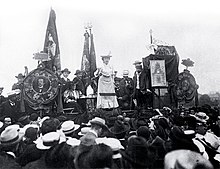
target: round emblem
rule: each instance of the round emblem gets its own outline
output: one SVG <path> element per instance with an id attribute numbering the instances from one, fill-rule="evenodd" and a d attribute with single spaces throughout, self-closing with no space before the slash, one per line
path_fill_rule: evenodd
<path id="1" fill-rule="evenodd" d="M 51 71 L 47 69 L 43 68 L 37 68 L 28 74 L 28 75 L 24 80 L 24 98 L 33 106 L 37 106 L 43 104 L 47 104 L 51 102 L 56 96 L 58 92 L 58 85 L 59 85 L 58 81 L 59 81 L 57 76 Z"/>
<path id="2" fill-rule="evenodd" d="M 176 96 L 179 102 L 180 101 L 184 101 L 188 102 L 192 101 L 192 100 L 195 96 L 196 90 L 198 89 L 198 85 L 196 83 L 195 79 L 191 73 L 187 70 L 184 70 L 184 72 L 180 73 L 177 78 L 176 83 Z"/>

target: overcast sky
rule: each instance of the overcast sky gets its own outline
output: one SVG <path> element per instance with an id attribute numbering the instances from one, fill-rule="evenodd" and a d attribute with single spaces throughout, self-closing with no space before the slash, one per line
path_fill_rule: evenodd
<path id="1" fill-rule="evenodd" d="M 211 91 L 219 91 L 220 81 L 220 13 L 218 1 L 186 0 L 182 1 L 174 0 L 162 0 L 158 1 L 138 0 L 113 0 L 109 1 L 101 0 L 79 0 L 81 1 L 69 0 L 0 0 L 0 58 L 1 62 L 0 71 L 0 86 L 4 86 L 4 96 L 10 91 L 12 86 L 17 80 L 15 77 L 19 72 L 24 73 L 24 66 L 28 66 L 29 72 L 37 67 L 37 61 L 33 60 L 33 53 L 40 52 L 43 48 L 47 24 L 51 7 L 55 10 L 57 19 L 56 20 L 61 56 L 61 63 L 62 69 L 69 68 L 72 72 L 70 76 L 71 80 L 76 70 L 80 68 L 84 39 L 84 24 L 88 22 L 92 23 L 98 67 L 101 63 L 100 55 L 108 54 L 110 50 L 112 55 L 111 63 L 118 72 L 121 77 L 123 69 L 128 69 L 132 77 L 134 70 L 132 63 L 136 60 L 140 60 L 149 54 L 146 48 L 150 41 L 149 36 L 149 30 L 152 29 L 154 37 L 175 46 L 180 56 L 180 60 L 189 58 L 195 62 L 195 66 L 189 70 L 195 77 L 198 84 L 200 93 L 207 93 Z M 180 64 L 179 70 L 181 72 L 184 67 Z"/>

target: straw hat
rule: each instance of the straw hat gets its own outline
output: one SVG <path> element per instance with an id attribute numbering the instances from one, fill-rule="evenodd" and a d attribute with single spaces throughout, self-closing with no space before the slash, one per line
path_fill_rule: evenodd
<path id="1" fill-rule="evenodd" d="M 0 140 L 1 146 L 5 147 L 6 146 L 10 146 L 15 144 L 21 141 L 23 137 L 24 134 L 20 132 L 19 133 L 20 129 L 18 125 L 12 125 L 7 127 L 6 127 L 4 131 L 2 132 L 0 136 Z"/>
<path id="2" fill-rule="evenodd" d="M 110 147 L 111 147 L 112 151 L 114 152 L 113 157 L 113 159 L 117 159 L 122 157 L 120 153 L 119 154 L 119 150 L 124 149 L 124 148 L 121 144 L 121 143 L 118 139 L 114 138 L 109 138 L 103 137 L 105 138 L 96 138 L 96 140 L 95 140 L 97 144 L 101 144 L 102 143 Z"/>
<path id="3" fill-rule="evenodd" d="M 61 130 L 62 130 L 64 134 L 68 134 L 72 133 L 80 127 L 80 125 L 74 123 L 74 121 L 70 120 L 63 122 L 63 124 L 61 126 Z"/>
<path id="4" fill-rule="evenodd" d="M 65 138 L 61 137 L 60 138 L 60 134 L 56 132 L 50 132 L 46 134 L 41 137 L 39 137 L 41 138 L 37 141 L 36 146 L 38 149 L 43 150 L 49 149 L 53 146 L 63 142 L 65 141 Z"/>
<path id="5" fill-rule="evenodd" d="M 101 126 L 103 128 L 108 128 L 106 125 L 105 120 L 99 117 L 96 117 L 94 118 L 90 121 L 91 125 L 95 124 Z"/>

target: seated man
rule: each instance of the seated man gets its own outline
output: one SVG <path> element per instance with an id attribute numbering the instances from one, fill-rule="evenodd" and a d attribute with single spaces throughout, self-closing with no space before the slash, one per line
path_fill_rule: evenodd
<path id="1" fill-rule="evenodd" d="M 133 92 L 133 87 L 134 87 L 132 78 L 128 77 L 129 73 L 129 71 L 128 70 L 124 70 L 123 73 L 123 77 L 119 84 L 119 95 L 118 100 L 119 98 L 119 104 L 122 109 L 133 109 L 131 108 L 135 105 L 133 105 L 132 97 L 131 96 Z"/>

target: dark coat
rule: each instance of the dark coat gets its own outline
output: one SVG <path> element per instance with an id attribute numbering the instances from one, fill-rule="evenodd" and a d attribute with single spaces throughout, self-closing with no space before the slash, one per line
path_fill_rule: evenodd
<path id="1" fill-rule="evenodd" d="M 22 167 L 17 163 L 16 163 L 14 158 L 12 158 L 14 157 L 4 152 L 0 152 L 0 169 L 19 169 Z"/>
<path id="2" fill-rule="evenodd" d="M 10 103 L 8 99 L 6 102 L 2 103 L 0 110 L 1 115 L 0 116 L 1 116 L 1 120 L 2 120 L 6 117 L 10 117 L 14 123 L 15 122 L 22 116 L 22 113 L 20 111 L 20 104 L 19 102 L 15 102 L 15 104 L 13 107 Z"/>
<path id="3" fill-rule="evenodd" d="M 41 150 L 37 149 L 36 144 L 29 144 L 31 145 L 27 145 L 26 149 L 24 150 L 23 154 L 16 158 L 18 159 L 16 159 L 17 163 L 18 163 L 22 166 L 24 166 L 30 162 L 36 161 L 37 160 L 41 158 L 45 152 L 47 150 Z"/>
<path id="4" fill-rule="evenodd" d="M 140 89 L 141 91 L 145 91 L 150 88 L 150 76 L 149 72 L 147 72 L 144 70 L 142 70 L 139 76 L 139 81 Z M 134 92 L 137 86 L 137 76 L 135 71 L 133 79 L 134 83 Z"/>
<path id="5" fill-rule="evenodd" d="M 0 105 L 7 100 L 4 96 L 1 95 L 0 98 Z"/>
<path id="6" fill-rule="evenodd" d="M 76 86 L 75 90 L 78 90 L 82 92 L 82 94 L 86 95 L 84 94 L 87 92 L 85 90 L 85 86 L 82 80 L 77 77 L 76 76 L 73 80 L 73 85 L 77 85 Z"/>

